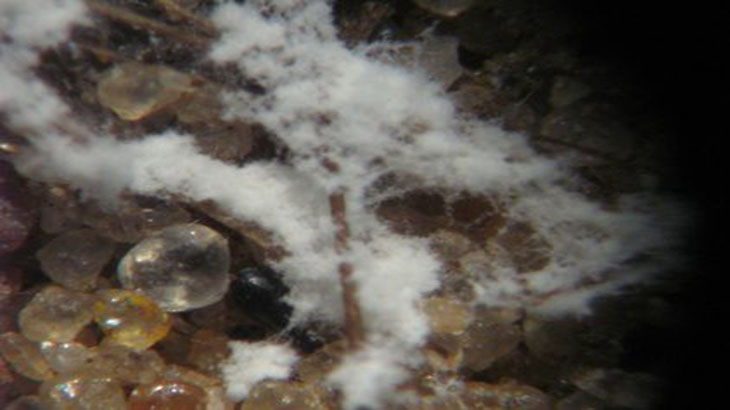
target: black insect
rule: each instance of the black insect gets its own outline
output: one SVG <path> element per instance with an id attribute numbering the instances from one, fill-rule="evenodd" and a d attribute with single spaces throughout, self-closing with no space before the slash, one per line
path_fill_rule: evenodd
<path id="1" fill-rule="evenodd" d="M 237 304 L 246 312 L 249 317 L 271 331 L 284 331 L 280 334 L 285 340 L 289 340 L 298 350 L 305 352 L 311 352 L 322 346 L 324 341 L 313 326 L 301 325 L 287 329 L 293 308 L 282 299 L 289 293 L 289 288 L 285 285 L 278 274 L 269 268 L 263 267 L 242 269 L 236 276 L 231 285 L 232 295 Z M 250 340 L 259 340 L 265 336 L 266 332 L 260 327 L 253 325 L 242 325 L 231 329 L 229 333 L 232 337 Z"/>
<path id="2" fill-rule="evenodd" d="M 253 319 L 274 330 L 281 330 L 287 326 L 292 312 L 292 307 L 281 299 L 289 292 L 289 288 L 284 284 L 276 272 L 266 267 L 257 267 L 255 268 L 246 268 L 240 271 L 231 284 L 232 295 L 241 308 Z"/>

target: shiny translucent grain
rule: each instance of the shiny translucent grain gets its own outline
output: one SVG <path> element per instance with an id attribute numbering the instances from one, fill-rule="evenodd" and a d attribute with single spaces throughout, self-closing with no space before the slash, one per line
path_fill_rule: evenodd
<path id="1" fill-rule="evenodd" d="M 121 382 L 130 384 L 145 383 L 150 383 L 159 378 L 165 369 L 165 364 L 162 358 L 155 352 L 151 350 L 138 351 L 119 345 L 101 345 L 90 349 L 92 356 L 82 370 L 84 373 L 102 376 L 112 377 Z"/>
<path id="2" fill-rule="evenodd" d="M 121 385 L 114 378 L 83 374 L 72 374 L 59 376 L 42 384 L 39 390 L 40 395 L 51 400 L 56 410 L 127 410 L 128 408 L 124 392 Z"/>
<path id="3" fill-rule="evenodd" d="M 167 313 L 162 310 L 151 298 L 138 292 L 118 289 L 106 289 L 96 292 L 97 299 L 93 306 L 94 316 L 95 321 L 106 335 L 104 341 L 105 343 L 118 344 L 140 350 L 147 349 L 166 336 L 171 326 L 171 321 Z"/>
<path id="4" fill-rule="evenodd" d="M 40 343 L 40 348 L 41 352 L 53 369 L 59 373 L 71 373 L 79 370 L 85 365 L 92 355 L 91 351 L 85 346 L 79 343 L 73 342 L 67 342 L 59 343 L 46 341 Z"/>
<path id="5" fill-rule="evenodd" d="M 140 385 L 136 387 L 130 396 L 129 402 L 130 410 L 202 410 L 206 409 L 206 393 L 203 388 L 184 382 L 172 380 L 163 380 L 150 384 Z"/>
<path id="6" fill-rule="evenodd" d="M 228 288 L 228 276 L 230 257 L 227 240 L 213 229 L 197 224 L 182 224 L 169 227 L 142 240 L 123 257 L 118 266 L 118 277 L 124 288 L 141 291 L 154 300 L 163 310 L 173 312 L 190 310 L 210 305 L 222 299 Z"/>

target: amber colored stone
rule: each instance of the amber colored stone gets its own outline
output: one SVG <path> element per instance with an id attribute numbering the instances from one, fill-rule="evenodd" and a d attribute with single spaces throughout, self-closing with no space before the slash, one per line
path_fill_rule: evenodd
<path id="1" fill-rule="evenodd" d="M 248 398 L 243 403 L 239 409 L 244 410 L 273 409 L 284 410 L 323 410 L 328 409 L 322 399 L 311 386 L 302 383 L 294 382 L 270 381 L 265 381 L 256 385 L 251 391 Z"/>
<path id="2" fill-rule="evenodd" d="M 222 380 L 220 378 L 200 373 L 183 366 L 169 365 L 164 372 L 163 379 L 171 381 L 179 381 L 184 383 L 202 388 L 206 394 L 207 409 L 212 410 L 220 410 L 232 408 L 232 403 L 226 398 Z"/>
<path id="3" fill-rule="evenodd" d="M 127 290 L 115 289 L 105 289 L 96 292 L 97 300 L 93 305 L 94 319 L 106 335 L 104 342 L 123 345 L 135 349 L 142 350 L 147 349 L 166 336 L 171 327 L 170 317 L 149 297 L 141 293 Z"/>
<path id="4" fill-rule="evenodd" d="M 42 354 L 37 344 L 27 339 L 21 334 L 13 332 L 8 332 L 0 335 L 0 354 L 13 368 L 18 373 L 31 379 L 40 381 L 52 378 L 55 374 L 53 370 Z"/>
<path id="5" fill-rule="evenodd" d="M 46 341 L 67 342 L 72 340 L 93 318 L 91 307 L 93 300 L 90 296 L 79 292 L 72 291 L 56 286 L 51 285 L 38 292 L 20 313 L 18 320 L 19 326 L 24 336 L 33 341 Z"/>
<path id="6" fill-rule="evenodd" d="M 471 313 L 468 305 L 458 300 L 442 297 L 434 297 L 426 298 L 423 302 L 423 309 L 428 319 L 432 333 L 452 333 L 456 334 L 464 331 L 471 320 Z"/>
<path id="7" fill-rule="evenodd" d="M 85 365 L 92 354 L 87 347 L 82 344 L 75 342 L 69 342 L 59 343 L 46 341 L 40 343 L 40 351 L 54 370 L 59 373 L 71 373 L 79 370 Z"/>
<path id="8" fill-rule="evenodd" d="M 146 383 L 150 383 L 159 378 L 165 370 L 165 364 L 161 357 L 155 352 L 150 350 L 137 351 L 120 345 L 102 345 L 90 349 L 91 357 L 81 371 L 86 374 L 91 374 L 99 376 L 113 377 L 123 383 L 133 384 Z"/>
<path id="9" fill-rule="evenodd" d="M 174 380 L 162 380 L 151 384 L 140 385 L 136 387 L 130 396 L 129 401 L 130 410 L 202 410 L 206 409 L 206 393 L 204 389 L 198 386 L 183 382 Z"/>
<path id="10" fill-rule="evenodd" d="M 129 62 L 119 64 L 104 74 L 97 87 L 97 95 L 100 103 L 113 111 L 122 119 L 133 121 L 144 118 L 172 105 L 181 102 L 195 90 L 192 77 L 161 65 L 148 65 L 135 62 Z"/>
<path id="11" fill-rule="evenodd" d="M 149 236 L 134 247 L 123 257 L 118 266 L 118 277 L 124 288 L 138 290 L 150 296 L 164 311 L 184 311 L 204 307 L 220 301 L 228 289 L 228 272 L 230 264 L 230 254 L 227 240 L 215 230 L 199 224 L 182 224 L 168 227 L 157 233 Z"/>
<path id="12" fill-rule="evenodd" d="M 128 408 L 124 392 L 121 385 L 114 378 L 80 374 L 58 376 L 43 383 L 38 391 L 40 395 L 51 400 L 56 410 L 127 410 Z"/>
<path id="13" fill-rule="evenodd" d="M 81 229 L 59 235 L 48 243 L 36 253 L 38 259 L 45 274 L 55 282 L 67 288 L 82 291 L 89 291 L 96 287 L 97 279 L 103 268 L 110 260 L 114 251 L 114 243 L 97 235 L 92 229 Z"/>

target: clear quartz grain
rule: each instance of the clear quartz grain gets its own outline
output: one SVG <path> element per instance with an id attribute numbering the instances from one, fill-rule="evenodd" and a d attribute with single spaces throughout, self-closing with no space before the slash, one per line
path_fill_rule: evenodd
<path id="1" fill-rule="evenodd" d="M 123 257 L 118 266 L 118 277 L 124 288 L 143 292 L 155 301 L 163 310 L 171 312 L 186 311 L 210 305 L 222 299 L 228 288 L 229 281 L 228 276 L 230 257 L 227 240 L 213 229 L 197 224 L 182 224 L 169 227 L 142 240 Z"/>

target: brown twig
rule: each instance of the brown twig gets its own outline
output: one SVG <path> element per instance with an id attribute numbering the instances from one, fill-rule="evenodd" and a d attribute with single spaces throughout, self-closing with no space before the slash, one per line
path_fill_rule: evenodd
<path id="1" fill-rule="evenodd" d="M 219 33 L 212 22 L 204 18 L 197 15 L 179 4 L 177 0 L 157 0 L 157 2 L 168 15 L 171 18 L 182 21 L 186 21 L 192 23 L 194 28 L 199 30 L 209 36 L 213 37 L 217 37 Z"/>
<path id="2" fill-rule="evenodd" d="M 356 297 L 357 291 L 357 287 L 352 279 L 353 267 L 350 263 L 344 262 L 340 264 L 338 269 L 343 297 L 345 324 L 345 334 L 350 349 L 354 350 L 360 347 L 364 338 L 361 313 Z"/>
<path id="3" fill-rule="evenodd" d="M 357 298 L 357 288 L 356 284 L 352 279 L 354 268 L 350 263 L 342 262 L 338 268 L 342 293 L 344 309 L 345 334 L 349 344 L 349 348 L 353 350 L 359 347 L 364 339 L 361 313 Z M 348 224 L 346 218 L 346 204 L 344 191 L 340 190 L 330 195 L 330 205 L 332 217 L 336 227 L 335 240 L 335 247 L 338 253 L 340 254 L 349 249 L 349 241 L 350 233 Z"/>
<path id="4" fill-rule="evenodd" d="M 339 253 L 349 249 L 349 227 L 346 220 L 346 207 L 344 193 L 343 191 L 339 191 L 330 195 L 330 207 L 334 223 L 336 228 L 335 237 L 335 247 Z"/>
<path id="5" fill-rule="evenodd" d="M 97 0 L 86 0 L 87 7 L 93 12 L 111 19 L 123 22 L 131 26 L 140 28 L 169 38 L 176 41 L 200 47 L 206 47 L 210 42 L 213 37 L 206 35 L 190 34 L 175 27 L 135 13 L 125 8 L 103 3 Z"/>

